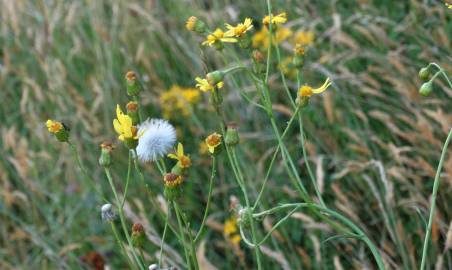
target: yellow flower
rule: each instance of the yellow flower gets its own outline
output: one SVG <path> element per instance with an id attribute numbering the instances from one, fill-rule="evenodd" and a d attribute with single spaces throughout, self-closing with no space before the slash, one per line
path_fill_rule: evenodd
<path id="1" fill-rule="evenodd" d="M 211 46 L 213 45 L 217 42 L 231 42 L 229 43 L 237 42 L 237 39 L 233 38 L 230 34 L 226 35 L 220 28 L 217 28 L 213 33 L 208 35 L 206 40 L 201 44 Z"/>
<path id="2" fill-rule="evenodd" d="M 57 121 L 54 121 L 49 119 L 49 120 L 46 121 L 46 125 L 48 129 L 48 131 L 55 134 L 59 132 L 64 128 L 62 123 Z"/>
<path id="3" fill-rule="evenodd" d="M 212 154 L 214 154 L 215 150 L 215 148 L 219 146 L 221 143 L 221 135 L 215 132 L 215 133 L 210 134 L 205 140 L 205 142 L 208 148 L 208 151 Z"/>
<path id="4" fill-rule="evenodd" d="M 271 20 L 269 15 L 268 15 L 264 17 L 263 22 L 264 25 L 269 25 L 271 21 L 272 24 L 282 24 L 286 22 L 287 20 L 287 14 L 284 12 L 281 13 L 275 16 L 272 13 L 271 15 Z"/>
<path id="5" fill-rule="evenodd" d="M 192 31 L 194 31 L 196 25 L 197 19 L 197 17 L 193 16 L 192 16 L 188 18 L 186 22 L 186 26 L 187 30 Z"/>
<path id="6" fill-rule="evenodd" d="M 269 32 L 267 28 L 262 28 L 261 30 L 253 35 L 252 44 L 253 42 L 253 47 L 256 48 L 263 47 L 261 48 L 267 49 L 269 45 Z M 285 40 L 292 35 L 292 31 L 288 28 L 284 27 L 280 27 L 282 28 L 277 29 L 272 40 L 273 45 L 274 44 L 278 44 Z"/>
<path id="7" fill-rule="evenodd" d="M 327 78 L 324 83 L 323 85 L 318 88 L 315 88 L 315 89 L 308 85 L 304 85 L 300 87 L 299 92 L 299 96 L 302 97 L 310 97 L 314 94 L 319 94 L 323 92 L 330 86 L 332 82 L 331 82 L 330 78 Z"/>
<path id="8" fill-rule="evenodd" d="M 310 31 L 298 31 L 294 36 L 292 42 L 295 44 L 300 44 L 300 45 L 305 47 L 311 45 L 314 41 L 315 36 L 314 32 Z"/>
<path id="9" fill-rule="evenodd" d="M 197 77 L 194 79 L 198 82 L 196 85 L 197 88 L 204 92 L 211 91 L 212 91 L 216 88 L 214 87 L 221 88 L 222 88 L 224 84 L 222 81 L 218 82 L 216 85 L 212 85 L 206 80 L 208 79 L 203 79 L 199 77 Z"/>
<path id="10" fill-rule="evenodd" d="M 173 85 L 168 91 L 164 91 L 160 94 L 159 101 L 161 107 L 165 118 L 169 118 L 181 115 L 187 117 L 191 114 L 190 105 L 196 104 L 199 100 L 200 94 L 198 90 L 194 88 L 182 88 L 177 85 Z"/>
<path id="11" fill-rule="evenodd" d="M 241 238 L 239 234 L 238 233 L 237 219 L 234 217 L 230 217 L 232 218 L 227 219 L 224 224 L 223 227 L 223 233 L 226 238 L 233 244 L 236 245 L 240 242 Z"/>
<path id="12" fill-rule="evenodd" d="M 246 18 L 243 23 L 240 23 L 235 26 L 235 27 L 229 24 L 226 24 L 226 28 L 229 30 L 224 34 L 227 36 L 241 37 L 242 36 L 248 31 L 253 28 L 252 21 L 250 18 Z"/>
<path id="13" fill-rule="evenodd" d="M 118 139 L 122 141 L 130 139 L 134 139 L 134 140 L 138 139 L 136 126 L 133 126 L 131 117 L 123 113 L 119 105 L 117 105 L 116 111 L 117 117 L 118 118 L 113 120 L 113 124 L 115 131 L 119 134 Z"/>
<path id="14" fill-rule="evenodd" d="M 178 160 L 179 166 L 184 169 L 190 167 L 192 163 L 191 162 L 190 158 L 184 154 L 184 152 L 183 145 L 180 143 L 178 143 L 177 151 L 175 154 L 173 153 L 168 154 L 168 157 L 174 159 Z"/>

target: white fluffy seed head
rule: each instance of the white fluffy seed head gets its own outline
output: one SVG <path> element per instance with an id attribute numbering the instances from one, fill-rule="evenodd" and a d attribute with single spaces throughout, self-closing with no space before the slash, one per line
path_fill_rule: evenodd
<path id="1" fill-rule="evenodd" d="M 176 133 L 175 129 L 168 121 L 161 119 L 148 119 L 139 126 L 138 133 L 140 137 L 136 150 L 139 159 L 144 162 L 155 161 L 159 158 L 167 154 L 172 148 L 176 140 Z"/>

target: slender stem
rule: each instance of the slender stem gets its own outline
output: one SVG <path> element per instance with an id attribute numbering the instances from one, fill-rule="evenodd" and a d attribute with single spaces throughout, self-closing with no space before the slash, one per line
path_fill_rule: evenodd
<path id="1" fill-rule="evenodd" d="M 231 147 L 231 155 L 232 159 L 230 159 L 231 166 L 236 167 L 236 171 L 238 172 L 238 178 L 236 174 L 236 178 L 239 179 L 240 177 L 239 185 L 240 185 L 245 199 L 246 207 L 252 211 L 250 207 L 250 202 L 246 190 L 242 172 L 241 171 L 238 161 L 236 156 L 235 147 Z M 258 269 L 262 269 L 261 254 L 260 248 L 259 245 L 255 245 L 254 250 L 255 250 L 256 260 L 257 258 Z M 257 242 L 257 236 L 254 219 L 252 218 L 250 221 L 251 228 L 252 238 L 253 243 L 256 244 Z M 228 145 L 226 148 L 229 149 Z"/>
<path id="2" fill-rule="evenodd" d="M 125 222 L 125 219 L 123 210 L 121 206 L 121 202 L 118 195 L 111 176 L 109 168 L 105 168 L 105 172 L 107 176 L 108 180 L 109 183 L 114 194 L 115 199 L 118 210 L 122 228 L 127 240 L 130 247 L 135 260 L 140 267 L 140 269 L 144 269 L 144 266 L 136 253 L 135 249 L 134 249 L 128 229 Z"/>
<path id="3" fill-rule="evenodd" d="M 88 181 L 86 181 L 90 187 L 90 188 L 94 190 L 99 197 L 106 202 L 108 202 L 108 201 L 104 196 L 100 190 L 99 191 L 95 185 L 95 181 L 94 180 L 87 172 L 81 161 L 78 151 L 75 145 L 68 141 L 68 143 L 72 151 L 74 159 L 75 159 L 77 165 L 80 169 L 82 172 L 84 176 L 84 179 L 88 179 Z"/>
<path id="4" fill-rule="evenodd" d="M 188 251 L 187 251 L 185 235 L 184 230 L 181 219 L 179 210 L 178 205 L 177 203 L 173 201 L 174 208 L 175 210 L 179 228 L 179 233 L 180 233 L 185 256 L 188 268 L 188 269 L 192 269 L 192 265 L 190 261 L 190 257 Z"/>
<path id="5" fill-rule="evenodd" d="M 127 173 L 126 184 L 125 186 L 123 199 L 121 203 L 121 209 L 124 206 L 126 199 L 127 196 L 130 179 L 132 163 L 132 153 L 129 149 L 128 167 Z"/>
<path id="6" fill-rule="evenodd" d="M 432 63 L 429 64 L 429 66 L 435 66 L 444 77 L 448 83 L 450 88 L 452 88 L 452 83 L 449 78 L 447 74 L 443 68 L 437 64 L 432 62 Z"/>
<path id="7" fill-rule="evenodd" d="M 161 268 L 161 267 L 163 252 L 164 243 L 168 226 L 169 220 L 169 215 L 171 210 L 170 209 L 171 205 L 170 202 L 167 202 L 168 208 L 169 206 L 168 213 L 165 219 L 165 224 L 163 233 L 161 242 L 160 251 L 159 259 L 158 264 L 159 268 Z"/>
<path id="8" fill-rule="evenodd" d="M 323 200 L 322 196 L 320 192 L 313 173 L 309 164 L 309 160 L 308 159 L 306 150 L 305 145 L 304 133 L 303 124 L 302 114 L 301 113 L 298 115 L 299 127 L 300 131 L 301 145 L 303 157 L 308 173 L 309 176 L 313 185 L 317 196 L 319 200 L 321 205 L 325 207 L 325 204 Z"/>
<path id="9" fill-rule="evenodd" d="M 141 106 L 138 106 L 138 118 L 140 123 L 142 123 L 141 108 Z M 139 104 L 139 100 L 138 96 L 133 96 L 134 103 L 135 101 L 138 105 Z"/>
<path id="10" fill-rule="evenodd" d="M 120 248 L 124 255 L 127 259 L 128 265 L 134 269 L 137 269 L 137 266 L 134 264 L 132 262 L 121 240 L 120 239 L 119 234 L 118 234 L 116 226 L 113 221 L 110 221 L 112 230 L 117 242 L 120 247 Z"/>
<path id="11" fill-rule="evenodd" d="M 260 213 L 253 214 L 253 218 L 260 217 L 272 213 L 276 212 L 285 208 L 294 207 L 297 209 L 305 207 L 318 209 L 320 212 L 324 212 L 331 216 L 336 218 L 358 234 L 359 238 L 363 240 L 366 244 L 371 252 L 376 262 L 379 270 L 384 270 L 385 268 L 383 261 L 379 252 L 377 248 L 364 232 L 349 219 L 346 217 L 335 211 L 316 204 L 308 203 L 292 203 L 278 206 Z M 244 242 L 250 245 L 250 242 L 246 238 L 244 234 L 242 228 L 240 228 L 241 234 L 243 239 L 245 237 Z M 280 226 L 282 223 L 279 222 L 273 226 Z M 283 218 L 284 221 L 288 219 L 288 216 Z M 292 214 L 296 211 L 292 211 L 290 213 Z M 270 228 L 270 233 L 272 230 Z M 258 244 L 262 244 L 262 242 Z"/>
<path id="12" fill-rule="evenodd" d="M 272 168 L 277 156 L 280 149 L 280 144 L 278 144 L 269 165 L 267 169 L 266 175 L 263 182 L 262 187 L 260 191 L 254 204 L 253 208 L 254 210 L 257 206 L 262 196 L 271 172 Z M 300 107 L 298 106 L 289 121 L 286 128 L 281 136 L 281 139 L 284 139 L 285 136 L 296 118 L 296 115 L 299 113 Z"/>
<path id="13" fill-rule="evenodd" d="M 421 263 L 420 270 L 423 270 L 425 267 L 429 240 L 431 233 L 431 229 L 435 210 L 437 193 L 438 191 L 440 179 L 440 175 L 444 160 L 446 156 L 448 146 L 450 142 L 452 135 L 452 129 L 451 129 L 444 144 L 435 177 L 431 199 L 431 206 L 430 210 L 428 223 L 425 236 L 422 254 L 422 258 Z"/>
<path id="14" fill-rule="evenodd" d="M 207 201 L 201 225 L 198 232 L 195 237 L 194 242 L 195 244 L 199 241 L 202 234 L 204 230 L 209 210 L 211 201 L 213 186 L 213 181 L 215 177 L 216 173 L 216 160 L 215 156 L 212 155 L 212 164 L 211 175 L 209 184 L 209 188 Z"/>

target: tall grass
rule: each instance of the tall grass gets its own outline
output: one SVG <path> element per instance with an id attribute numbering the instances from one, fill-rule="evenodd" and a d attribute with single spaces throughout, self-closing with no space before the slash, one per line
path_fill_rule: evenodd
<path id="1" fill-rule="evenodd" d="M 86 177 L 72 160 L 71 149 L 55 142 L 48 134 L 43 124 L 47 118 L 57 118 L 68 124 L 83 164 L 100 189 L 109 191 L 109 184 L 97 162 L 100 142 L 115 137 L 111 122 L 116 104 L 127 100 L 123 78 L 127 70 L 135 70 L 142 75 L 146 91 L 139 97 L 146 115 L 161 116 L 158 97 L 174 84 L 193 88 L 195 77 L 213 70 L 231 66 L 238 59 L 249 65 L 250 56 L 241 50 L 225 49 L 223 54 L 198 46 L 202 39 L 186 31 L 184 25 L 188 16 L 195 15 L 205 20 L 212 28 L 251 17 L 258 24 L 268 11 L 266 1 L 146 1 L 66 1 L 6 1 L 1 1 L 0 70 L 1 129 L 0 187 L 0 269 L 77 269 L 83 266 L 80 259 L 91 251 L 100 253 L 112 269 L 126 268 L 127 263 L 116 244 L 111 228 L 101 221 L 99 208 L 104 202 L 90 187 Z M 332 91 L 315 97 L 301 114 L 305 136 L 300 138 L 300 126 L 296 118 L 284 138 L 287 153 L 292 157 L 297 174 L 312 199 L 318 197 L 310 178 L 315 179 L 319 194 L 328 207 L 345 216 L 363 231 L 375 245 L 388 269 L 414 269 L 420 264 L 430 206 L 429 202 L 440 152 L 452 122 L 451 89 L 441 80 L 435 80 L 436 91 L 428 98 L 419 97 L 418 92 L 421 81 L 416 77 L 419 68 L 433 61 L 450 71 L 450 52 L 451 12 L 439 1 L 412 1 L 272 1 L 272 12 L 287 11 L 291 30 L 313 30 L 316 34 L 315 42 L 308 50 L 302 80 L 316 85 L 329 76 L 334 82 Z M 377 268 L 364 242 L 344 235 L 340 238 L 330 224 L 301 207 L 271 234 L 270 230 L 287 212 L 266 217 L 255 224 L 258 238 L 271 235 L 260 247 L 263 269 L 350 269 Z M 225 118 L 239 123 L 241 143 L 231 160 L 240 165 L 248 196 L 257 198 L 278 143 L 274 130 L 283 131 L 294 112 L 276 64 L 269 67 L 268 86 L 272 104 L 275 127 L 271 125 L 265 112 L 240 97 L 240 89 L 256 103 L 260 95 L 246 74 L 238 73 L 225 80 L 224 103 Z M 227 155 L 223 153 L 217 160 L 217 170 L 205 229 L 195 250 L 201 269 L 258 268 L 254 251 L 243 242 L 238 246 L 233 246 L 223 234 L 223 225 L 230 216 L 229 201 L 244 200 Z M 219 124 L 205 94 L 190 118 L 176 117 L 170 120 L 178 128 L 179 136 L 194 163 L 184 190 L 183 208 L 194 229 L 201 226 L 208 193 L 211 169 L 209 157 L 198 153 L 199 142 Z M 450 196 L 452 167 L 452 155 L 446 155 L 431 226 L 431 240 L 425 263 L 430 269 L 448 269 L 452 267 L 450 251 L 452 245 Z M 124 213 L 127 223 L 142 222 L 149 239 L 143 251 L 146 262 L 158 262 L 165 223 L 159 211 L 143 189 L 139 173 L 132 171 Z M 256 213 L 281 204 L 296 201 L 299 196 L 289 177 L 283 156 L 276 157 Z M 165 265 L 183 265 L 185 256 L 173 232 L 169 228 L 162 251 Z M 152 166 L 144 166 L 142 170 L 148 184 L 157 194 L 161 209 L 166 210 L 160 173 Z M 128 171 L 112 169 L 111 174 L 118 189 L 124 190 Z M 114 158 L 115 168 L 128 168 L 127 154 L 116 154 Z M 298 80 L 288 74 L 286 87 L 295 95 Z M 281 59 L 292 54 L 289 42 L 280 43 Z M 302 139 L 305 145 L 306 158 L 300 147 Z M 114 198 L 112 193 L 106 192 L 105 197 Z M 305 165 L 311 166 L 312 178 Z"/>

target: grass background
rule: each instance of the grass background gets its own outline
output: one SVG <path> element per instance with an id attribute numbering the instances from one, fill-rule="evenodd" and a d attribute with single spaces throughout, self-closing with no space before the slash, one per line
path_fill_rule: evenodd
<path id="1" fill-rule="evenodd" d="M 82 154 L 83 162 L 111 199 L 106 178 L 97 164 L 100 142 L 116 137 L 112 127 L 115 105 L 127 103 L 123 78 L 126 71 L 135 70 L 141 75 L 146 89 L 140 96 L 148 116 L 161 117 L 158 95 L 175 84 L 187 87 L 194 86 L 194 77 L 225 66 L 222 56 L 214 50 L 200 47 L 200 38 L 185 30 L 185 20 L 191 15 L 200 16 L 212 28 L 251 17 L 257 29 L 267 9 L 265 1 L 4 1 L 0 2 L 1 30 L 0 34 L 0 134 L 0 269 L 79 269 L 81 257 L 92 251 L 100 252 L 110 269 L 124 269 L 125 261 L 120 256 L 109 226 L 101 222 L 99 209 L 103 202 L 89 189 L 73 161 L 68 147 L 55 141 L 47 132 L 44 123 L 49 117 L 59 119 L 71 126 L 71 136 Z M 314 97 L 304 114 L 308 153 L 327 204 L 348 216 L 362 228 L 378 246 L 389 269 L 414 269 L 419 265 L 433 180 L 442 145 L 452 122 L 451 89 L 438 79 L 431 97 L 422 99 L 417 92 L 421 82 L 417 76 L 418 69 L 433 60 L 450 72 L 451 56 L 452 12 L 440 1 L 343 0 L 339 1 L 272 1 L 273 11 L 288 11 L 289 22 L 285 25 L 294 30 L 310 30 L 316 33 L 315 43 L 309 49 L 303 74 L 304 80 L 317 86 L 328 75 L 335 83 L 325 95 Z M 374 269 L 373 261 L 362 242 L 351 239 L 325 240 L 336 234 L 327 225 L 300 212 L 274 234 L 264 247 L 266 269 Z M 238 74 L 234 81 L 227 79 L 223 90 L 228 120 L 239 123 L 242 141 L 239 152 L 252 199 L 257 194 L 276 143 L 268 121 L 264 114 L 240 98 L 237 86 L 257 98 L 250 80 Z M 229 204 L 240 193 L 225 158 L 220 158 L 207 234 L 197 252 L 204 269 L 254 269 L 252 252 L 243 245 L 234 249 L 223 236 L 222 225 L 230 215 Z M 203 96 L 191 117 L 175 117 L 170 121 L 178 128 L 178 139 L 183 142 L 194 163 L 184 194 L 184 206 L 196 229 L 202 217 L 210 171 L 208 157 L 199 154 L 198 147 L 203 138 L 217 128 L 207 97 Z M 428 262 L 429 269 L 452 269 L 452 194 L 452 155 L 445 162 L 437 203 Z M 130 219 L 144 223 L 151 239 L 159 239 L 163 225 L 138 182 L 133 180 L 127 206 Z M 279 159 L 271 176 L 262 209 L 296 199 Z M 272 66 L 271 85 L 275 113 L 282 130 L 291 113 L 276 66 Z M 118 187 L 123 187 L 128 153 L 119 144 L 115 154 L 114 174 Z M 299 146 L 297 127 L 286 140 L 289 150 L 296 159 L 303 179 L 308 180 Z M 145 165 L 146 179 L 154 189 L 161 192 L 162 186 L 158 172 L 150 165 Z M 224 50 L 224 56 L 230 63 L 237 57 L 248 63 L 251 54 L 239 49 Z M 171 235 L 167 242 L 175 251 L 165 257 L 176 265 L 181 248 Z M 150 240 L 144 250 L 149 263 L 155 262 L 159 246 Z M 261 235 L 277 221 L 276 217 L 263 221 L 259 229 Z M 290 44 L 282 42 L 283 55 L 291 56 Z M 289 80 L 289 85 L 295 94 L 295 80 Z"/>

